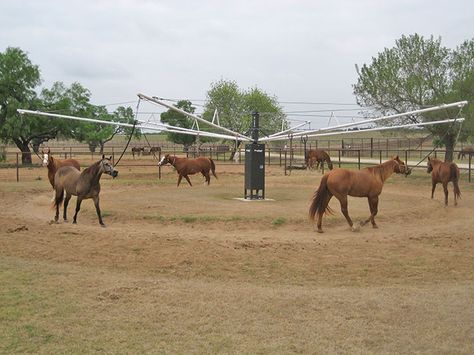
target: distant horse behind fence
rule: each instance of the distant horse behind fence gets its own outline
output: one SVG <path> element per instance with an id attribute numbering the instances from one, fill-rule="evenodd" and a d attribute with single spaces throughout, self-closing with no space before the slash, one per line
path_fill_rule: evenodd
<path id="1" fill-rule="evenodd" d="M 142 147 L 132 147 L 131 149 L 133 158 L 135 158 L 135 155 L 140 156 L 141 154 L 144 150 L 144 148 Z"/>
<path id="2" fill-rule="evenodd" d="M 77 160 L 73 159 L 68 159 L 62 160 L 54 158 L 53 157 L 50 151 L 49 147 L 46 153 L 43 148 L 41 152 L 42 153 L 43 159 L 42 165 L 47 167 L 48 171 L 48 178 L 52 187 L 54 188 L 54 181 L 55 175 L 58 169 L 64 166 L 72 166 L 79 170 L 80 170 L 80 165 Z"/>
<path id="3" fill-rule="evenodd" d="M 432 189 L 431 198 L 433 199 L 435 190 L 437 183 L 442 183 L 445 197 L 445 206 L 449 205 L 448 204 L 448 190 L 447 186 L 450 181 L 453 183 L 454 191 L 454 205 L 457 205 L 457 199 L 460 198 L 461 194 L 458 183 L 459 182 L 460 172 L 458 166 L 453 162 L 444 162 L 438 159 L 428 157 L 427 170 L 428 173 L 431 173 L 432 179 Z"/>
<path id="4" fill-rule="evenodd" d="M 102 159 L 80 172 L 76 168 L 69 166 L 62 167 L 56 172 L 55 179 L 55 191 L 56 195 L 54 205 L 56 210 L 55 221 L 59 220 L 59 208 L 64 199 L 64 205 L 63 218 L 67 222 L 67 207 L 70 199 L 73 195 L 77 197 L 76 208 L 73 220 L 73 223 L 76 223 L 79 210 L 83 199 L 87 199 L 92 198 L 94 202 L 100 225 L 105 226 L 103 222 L 99 205 L 100 179 L 103 173 L 110 175 L 115 178 L 118 174 L 111 163 L 111 158 L 106 158 L 102 155 Z M 66 192 L 66 197 L 64 198 L 64 192 Z"/>
<path id="5" fill-rule="evenodd" d="M 334 195 L 339 201 L 341 206 L 341 210 L 352 230 L 355 231 L 358 229 L 353 227 L 353 223 L 348 213 L 348 201 L 347 196 L 364 197 L 368 197 L 369 208 L 371 213 L 368 219 L 360 223 L 362 226 L 371 221 L 373 228 L 377 228 L 375 221 L 375 217 L 378 212 L 378 199 L 383 187 L 384 183 L 393 173 L 406 174 L 410 173 L 405 164 L 397 156 L 377 166 L 365 168 L 361 170 L 335 169 L 325 174 L 322 178 L 319 187 L 312 200 L 309 211 L 310 218 L 314 221 L 317 214 L 317 231 L 322 234 L 322 218 L 325 212 L 333 213 L 328 205 L 330 200 Z"/>
<path id="6" fill-rule="evenodd" d="M 326 162 L 328 166 L 328 167 L 331 171 L 333 169 L 333 165 L 331 160 L 327 152 L 321 149 L 310 149 L 305 152 L 305 160 L 306 166 L 309 170 L 310 169 L 314 168 L 314 164 L 316 163 L 316 169 L 320 169 L 318 168 L 324 169 L 324 163 Z"/>
<path id="7" fill-rule="evenodd" d="M 466 155 L 469 156 L 474 155 L 474 147 L 465 147 L 460 150 L 458 155 L 458 159 L 462 160 Z"/>
<path id="8" fill-rule="evenodd" d="M 205 157 L 199 157 L 195 159 L 182 158 L 166 154 L 160 161 L 157 166 L 161 166 L 169 163 L 174 167 L 178 173 L 179 177 L 178 176 L 177 186 L 179 186 L 183 176 L 186 179 L 190 186 L 193 186 L 188 176 L 193 174 L 200 173 L 204 176 L 208 186 L 210 183 L 210 172 L 217 178 L 215 171 L 215 165 L 213 160 L 209 158 Z"/>

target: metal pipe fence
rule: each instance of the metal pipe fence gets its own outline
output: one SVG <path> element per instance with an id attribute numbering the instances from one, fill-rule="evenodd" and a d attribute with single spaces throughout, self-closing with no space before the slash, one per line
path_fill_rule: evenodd
<path id="1" fill-rule="evenodd" d="M 188 150 L 184 152 L 182 148 L 178 150 L 174 147 L 161 147 L 155 154 L 148 152 L 144 155 L 127 151 L 121 161 L 120 166 L 129 168 L 138 167 L 153 167 L 157 168 L 158 178 L 161 178 L 161 167 L 157 167 L 157 163 L 165 153 L 192 158 L 199 156 L 206 156 L 224 165 L 243 165 L 245 161 L 245 148 L 238 149 L 232 159 L 232 151 L 225 149 L 214 149 Z M 391 156 L 398 155 L 409 167 L 413 167 L 432 150 L 428 149 L 381 149 L 337 149 L 326 149 L 334 165 L 340 167 L 356 165 L 359 170 L 364 166 L 378 164 L 386 160 Z M 6 152 L 3 156 L 4 160 L 0 162 L 0 171 L 14 170 L 11 176 L 7 173 L 0 174 L 0 180 L 15 181 L 20 181 L 23 169 L 41 168 L 42 158 L 34 153 Z M 284 167 L 285 174 L 293 169 L 301 169 L 305 167 L 303 146 L 294 146 L 290 148 L 286 147 L 266 147 L 266 165 Z M 73 158 L 79 161 L 82 167 L 86 167 L 101 158 L 102 154 L 97 152 L 87 152 L 82 150 L 75 150 L 71 148 L 67 149 L 51 149 L 52 156 L 61 159 Z M 462 172 L 462 177 L 467 175 L 467 181 L 472 182 L 472 154 L 467 156 L 462 160 L 454 159 Z M 112 157 L 112 163 L 120 156 L 123 148 L 109 147 L 104 150 L 104 155 Z M 444 159 L 444 150 L 434 150 L 431 154 L 440 159 Z M 31 155 L 31 164 L 22 164 L 22 155 Z M 417 166 L 421 168 L 426 167 L 426 162 Z M 454 157 L 458 156 L 459 151 L 454 151 Z"/>

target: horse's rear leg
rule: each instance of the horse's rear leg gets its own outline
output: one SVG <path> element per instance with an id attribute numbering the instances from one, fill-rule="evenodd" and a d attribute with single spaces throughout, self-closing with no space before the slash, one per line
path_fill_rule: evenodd
<path id="1" fill-rule="evenodd" d="M 205 182 L 206 180 L 207 185 L 210 185 L 210 176 L 209 172 L 202 172 L 202 173 L 205 178 Z"/>
<path id="2" fill-rule="evenodd" d="M 317 226 L 317 232 L 319 233 L 323 233 L 322 226 L 322 219 L 326 209 L 333 195 L 328 191 L 327 197 L 326 198 L 322 204 L 318 213 Z"/>
<path id="3" fill-rule="evenodd" d="M 348 213 L 348 204 L 347 195 L 333 195 L 339 200 L 341 207 L 341 211 L 345 217 L 348 223 L 352 230 L 352 231 L 356 231 L 357 229 L 353 227 L 353 223 Z"/>
<path id="4" fill-rule="evenodd" d="M 98 195 L 93 198 L 93 199 L 96 210 L 97 215 L 99 220 L 100 225 L 103 227 L 105 227 L 105 223 L 104 225 L 101 215 L 101 213 L 99 205 L 99 197 Z"/>
<path id="5" fill-rule="evenodd" d="M 80 208 L 83 198 L 79 196 L 78 195 L 76 205 L 75 214 L 73 218 L 73 224 L 76 224 L 77 222 L 77 217 L 79 210 L 80 212 Z"/>
<path id="6" fill-rule="evenodd" d="M 72 195 L 68 193 L 66 193 L 66 196 L 64 202 L 63 217 L 64 221 L 67 221 L 67 209 L 69 201 L 70 200 Z"/>
<path id="7" fill-rule="evenodd" d="M 177 184 L 177 186 L 178 188 L 182 179 L 182 175 L 180 173 L 178 179 Z"/>

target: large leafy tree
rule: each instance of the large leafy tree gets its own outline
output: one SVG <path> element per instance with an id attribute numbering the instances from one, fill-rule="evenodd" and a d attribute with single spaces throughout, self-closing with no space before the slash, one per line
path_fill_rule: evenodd
<path id="1" fill-rule="evenodd" d="M 287 126 L 286 117 L 276 98 L 255 87 L 248 90 L 240 90 L 235 81 L 222 80 L 212 84 L 207 94 L 207 99 L 203 116 L 206 120 L 211 120 L 216 109 L 218 113 L 221 125 L 236 132 L 243 133 L 248 133 L 251 127 L 252 117 L 253 112 L 260 112 L 260 125 L 261 129 L 264 134 L 269 134 L 277 132 L 283 127 Z M 236 140 L 234 149 L 230 159 L 233 159 L 233 155 L 241 142 Z"/>
<path id="2" fill-rule="evenodd" d="M 422 107 L 463 100 L 474 101 L 472 86 L 474 67 L 474 44 L 473 40 L 466 41 L 453 51 L 441 45 L 441 39 L 425 38 L 417 34 L 404 36 L 397 40 L 393 48 L 387 48 L 372 59 L 371 65 L 364 64 L 360 70 L 357 83 L 353 86 L 358 102 L 369 110 L 374 110 L 378 113 L 384 114 L 399 113 L 414 110 Z M 434 139 L 443 144 L 446 148 L 445 160 L 451 161 L 453 157 L 453 152 L 456 139 L 466 140 L 472 133 L 472 103 L 462 111 L 467 121 L 459 135 L 459 125 L 433 125 L 426 128 L 433 135 Z M 406 117 L 394 123 L 421 120 L 428 121 L 455 117 L 458 113 L 456 108 L 448 111 L 439 111 L 421 116 Z"/>
<path id="3" fill-rule="evenodd" d="M 36 110 L 52 111 L 70 114 L 80 111 L 89 100 L 88 91 L 76 83 L 67 88 L 61 83 L 55 83 L 51 89 L 43 89 L 39 96 L 35 90 L 41 83 L 39 68 L 30 61 L 26 53 L 20 49 L 9 47 L 0 56 L 0 139 L 5 142 L 12 142 L 22 151 L 22 164 L 31 164 L 31 145 L 37 148 L 40 144 L 60 136 L 71 137 L 74 124 L 70 121 L 61 121 L 43 117 L 27 117 L 17 113 L 17 108 Z"/>
<path id="4" fill-rule="evenodd" d="M 193 127 L 193 119 L 173 110 L 169 109 L 168 111 L 162 113 L 160 117 L 162 122 L 173 126 L 184 128 L 189 128 L 189 129 Z M 167 136 L 169 140 L 177 144 L 181 144 L 185 147 L 186 151 L 188 147 L 196 142 L 196 136 L 191 135 L 187 135 L 171 132 L 167 132 Z M 195 108 L 189 100 L 179 100 L 175 106 L 189 113 L 195 113 Z"/>
<path id="5" fill-rule="evenodd" d="M 104 152 L 105 144 L 113 139 L 118 134 L 124 134 L 128 135 L 132 134 L 132 128 L 106 124 L 101 124 L 85 122 L 81 122 L 75 125 L 73 136 L 77 141 L 86 142 L 89 146 L 89 150 L 94 152 L 98 146 L 101 154 Z M 108 112 L 105 106 L 99 106 L 88 104 L 82 113 L 83 117 L 106 121 L 110 121 L 133 124 L 134 120 L 134 114 L 132 108 L 120 106 L 112 113 Z M 135 137 L 140 137 L 140 131 L 136 128 L 133 133 Z"/>

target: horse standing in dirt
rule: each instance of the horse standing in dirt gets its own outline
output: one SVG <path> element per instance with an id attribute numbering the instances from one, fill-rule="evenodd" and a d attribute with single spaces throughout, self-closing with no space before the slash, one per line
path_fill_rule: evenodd
<path id="1" fill-rule="evenodd" d="M 339 201 L 341 206 L 341 210 L 352 230 L 357 232 L 358 228 L 353 227 L 353 223 L 348 213 L 348 205 L 347 196 L 362 197 L 367 197 L 371 214 L 367 220 L 361 222 L 361 226 L 370 221 L 374 229 L 378 227 L 374 219 L 378 211 L 378 199 L 383 187 L 384 183 L 393 173 L 404 174 L 408 175 L 410 172 L 402 161 L 397 156 L 377 166 L 365 168 L 361 170 L 336 169 L 327 173 L 322 177 L 319 188 L 315 193 L 309 209 L 310 218 L 314 221 L 316 214 L 318 217 L 317 224 L 318 232 L 322 234 L 322 217 L 325 212 L 332 213 L 328 205 L 330 200 L 334 195 Z"/>
<path id="2" fill-rule="evenodd" d="M 169 163 L 175 168 L 179 175 L 177 183 L 179 187 L 182 177 L 186 179 L 190 186 L 193 186 L 188 176 L 193 174 L 200 173 L 204 176 L 208 186 L 210 183 L 210 176 L 209 172 L 211 171 L 215 178 L 217 178 L 215 171 L 215 166 L 214 162 L 211 158 L 203 157 L 199 157 L 195 159 L 182 158 L 166 154 L 160 161 L 157 166 L 161 166 Z"/>
<path id="3" fill-rule="evenodd" d="M 461 194 L 458 183 L 460 175 L 459 167 L 453 162 L 443 162 L 439 159 L 433 158 L 428 157 L 427 169 L 427 173 L 431 173 L 432 179 L 432 189 L 431 198 L 433 199 L 435 190 L 437 183 L 442 183 L 444 191 L 445 197 L 445 206 L 449 205 L 448 204 L 448 183 L 452 181 L 454 189 L 454 205 L 457 206 L 457 199 L 460 198 Z"/>
<path id="4" fill-rule="evenodd" d="M 131 149 L 133 158 L 135 158 L 135 154 L 137 154 L 137 156 L 141 156 L 140 155 L 144 150 L 144 148 L 142 147 L 132 147 Z"/>
<path id="5" fill-rule="evenodd" d="M 458 159 L 462 160 L 467 154 L 469 156 L 474 155 L 474 147 L 465 147 L 461 149 L 458 155 Z"/>
<path id="6" fill-rule="evenodd" d="M 320 169 L 318 168 L 324 169 L 324 162 L 326 162 L 328 166 L 328 167 L 331 171 L 333 169 L 333 165 L 328 153 L 321 149 L 310 149 L 305 152 L 305 162 L 308 169 L 312 169 L 316 161 L 316 169 Z"/>
<path id="7" fill-rule="evenodd" d="M 111 163 L 111 158 L 106 158 L 102 155 L 102 159 L 92 165 L 81 172 L 75 168 L 70 166 L 61 167 L 56 173 L 54 186 L 56 195 L 54 205 L 56 209 L 55 222 L 59 220 L 59 208 L 62 203 L 64 198 L 64 209 L 63 215 L 64 221 L 67 221 L 67 206 L 72 195 L 77 196 L 76 208 L 73 223 L 77 223 L 77 216 L 83 199 L 87 199 L 92 198 L 94 202 L 100 225 L 104 227 L 105 225 L 102 220 L 99 204 L 100 183 L 100 179 L 103 173 L 110 175 L 114 178 L 118 175 L 118 171 L 116 171 Z M 66 197 L 63 196 L 66 191 Z"/>
<path id="8" fill-rule="evenodd" d="M 74 167 L 78 170 L 80 170 L 80 165 L 77 160 L 73 159 L 68 159 L 62 160 L 53 158 L 50 151 L 50 147 L 46 153 L 43 149 L 41 152 L 43 156 L 43 160 L 42 165 L 47 167 L 48 171 L 48 178 L 52 187 L 54 188 L 54 181 L 55 175 L 58 169 L 64 166 L 70 166 Z"/>

